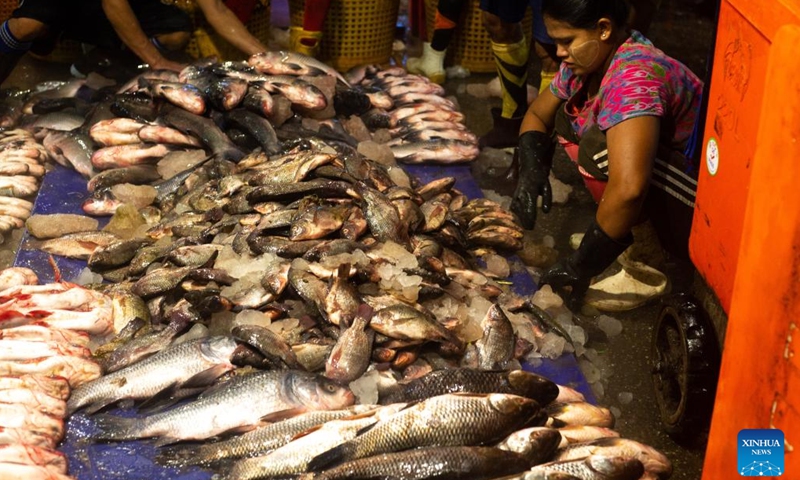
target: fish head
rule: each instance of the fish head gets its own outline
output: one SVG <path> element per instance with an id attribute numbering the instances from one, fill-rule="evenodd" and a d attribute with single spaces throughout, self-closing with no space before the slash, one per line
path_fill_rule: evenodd
<path id="1" fill-rule="evenodd" d="M 539 405 L 535 400 L 516 395 L 508 394 L 488 394 L 487 400 L 491 408 L 504 415 L 516 416 L 529 418 L 539 411 Z"/>
<path id="2" fill-rule="evenodd" d="M 528 397 L 535 398 L 542 406 L 550 403 L 556 399 L 559 393 L 559 389 L 557 385 L 549 379 L 533 373 L 522 370 L 515 370 L 508 372 L 506 379 L 515 392 Z"/>
<path id="3" fill-rule="evenodd" d="M 592 445 L 599 447 L 595 452 L 599 453 L 606 449 L 613 449 L 615 452 L 639 459 L 643 464 L 646 471 L 656 473 L 665 478 L 671 475 L 672 471 L 672 465 L 669 459 L 660 451 L 648 445 L 629 439 L 617 437 L 607 437 L 605 438 L 599 438 L 591 442 Z"/>
<path id="4" fill-rule="evenodd" d="M 312 378 L 305 388 L 300 388 L 298 392 L 303 399 L 303 404 L 321 410 L 332 410 L 346 407 L 355 404 L 355 396 L 351 390 L 345 386 L 340 385 L 334 381 L 319 375 Z"/>
<path id="5" fill-rule="evenodd" d="M 610 479 L 623 478 L 639 478 L 643 475 L 645 470 L 643 464 L 635 458 L 624 456 L 591 455 L 585 459 L 585 463 L 590 470 L 603 475 Z"/>

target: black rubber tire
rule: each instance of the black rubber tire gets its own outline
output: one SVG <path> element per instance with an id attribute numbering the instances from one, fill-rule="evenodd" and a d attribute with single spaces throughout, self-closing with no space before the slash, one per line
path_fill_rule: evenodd
<path id="1" fill-rule="evenodd" d="M 719 371 L 720 351 L 711 323 L 697 300 L 690 295 L 680 294 L 665 298 L 654 332 L 652 344 L 653 366 L 652 374 L 656 400 L 664 430 L 676 441 L 682 443 L 692 443 L 702 437 L 710 423 Z"/>

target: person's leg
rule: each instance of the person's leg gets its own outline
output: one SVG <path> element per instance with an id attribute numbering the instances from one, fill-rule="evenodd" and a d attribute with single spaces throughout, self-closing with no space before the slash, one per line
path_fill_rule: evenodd
<path id="1" fill-rule="evenodd" d="M 540 78 L 539 93 L 548 87 L 558 70 L 561 63 L 556 54 L 556 48 L 554 43 L 547 33 L 543 20 L 541 9 L 541 0 L 531 0 L 530 4 L 533 14 L 533 27 L 534 51 L 540 62 Z"/>
<path id="2" fill-rule="evenodd" d="M 500 148 L 516 146 L 523 115 L 527 108 L 527 77 L 529 53 L 529 47 L 520 25 L 526 6 L 525 2 L 506 0 L 481 0 L 484 24 L 489 35 L 500 81 L 503 104 L 501 109 L 492 111 L 493 121 L 493 129 L 479 139 L 481 146 Z"/>
<path id="3" fill-rule="evenodd" d="M 331 0 L 306 0 L 304 7 L 304 18 L 302 27 L 295 26 L 290 28 L 290 49 L 295 52 L 311 56 L 316 56 L 319 52 L 320 44 L 322 37 L 322 28 L 329 9 Z"/>
<path id="4" fill-rule="evenodd" d="M 423 43 L 423 55 L 418 58 L 408 58 L 407 65 L 409 72 L 424 75 L 436 83 L 443 83 L 445 79 L 444 62 L 446 50 L 450 43 L 466 0 L 440 0 L 437 7 L 434 24 L 434 30 L 431 41 Z"/>
<path id="5" fill-rule="evenodd" d="M 30 50 L 34 49 L 39 53 L 45 54 L 52 50 L 64 19 L 65 9 L 64 4 L 58 0 L 28 0 L 13 11 L 11 17 L 0 25 L 0 84 L 8 77 L 24 53 Z"/>

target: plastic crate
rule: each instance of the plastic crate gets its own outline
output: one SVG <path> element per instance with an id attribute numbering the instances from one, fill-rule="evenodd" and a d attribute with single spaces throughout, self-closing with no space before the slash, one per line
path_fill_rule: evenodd
<path id="1" fill-rule="evenodd" d="M 320 58 L 338 70 L 345 71 L 353 67 L 366 64 L 388 64 L 392 53 L 392 45 L 395 35 L 400 0 L 332 0 L 323 28 L 323 36 L 320 47 Z M 291 25 L 302 27 L 304 12 L 304 0 L 289 0 Z"/>
<path id="2" fill-rule="evenodd" d="M 479 0 L 469 0 L 462 17 L 459 21 L 448 49 L 445 61 L 446 65 L 460 65 L 472 72 L 481 73 L 494 72 L 496 68 L 490 38 L 483 25 L 482 14 Z M 434 23 L 438 0 L 425 0 L 426 24 L 429 40 L 433 37 Z M 529 45 L 532 38 L 532 30 L 533 18 L 531 9 L 529 6 L 522 21 L 522 26 L 525 37 Z"/>

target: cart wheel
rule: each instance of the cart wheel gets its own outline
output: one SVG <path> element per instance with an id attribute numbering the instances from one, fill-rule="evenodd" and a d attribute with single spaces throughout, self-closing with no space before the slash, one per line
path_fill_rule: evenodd
<path id="1" fill-rule="evenodd" d="M 653 378 L 657 403 L 665 430 L 676 441 L 683 442 L 700 437 L 698 427 L 707 428 L 710 421 L 719 369 L 719 349 L 713 328 L 696 299 L 681 293 L 664 300 L 653 337 L 652 352 L 654 361 Z"/>

